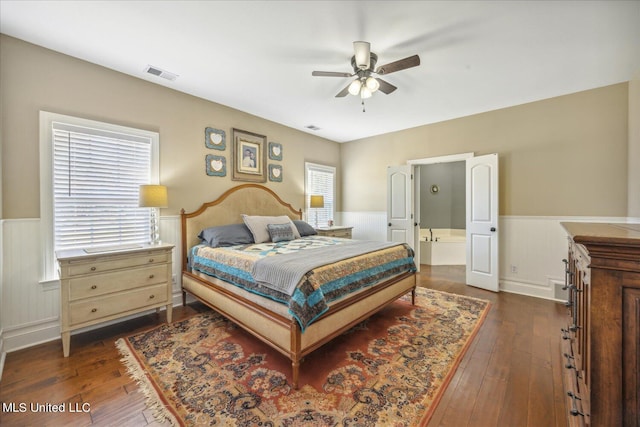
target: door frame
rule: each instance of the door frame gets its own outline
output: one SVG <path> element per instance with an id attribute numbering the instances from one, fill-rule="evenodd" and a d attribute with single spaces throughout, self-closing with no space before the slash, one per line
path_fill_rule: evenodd
<path id="1" fill-rule="evenodd" d="M 416 172 L 418 166 L 441 163 L 446 163 L 462 161 L 466 161 L 467 159 L 475 157 L 474 151 L 464 153 L 426 158 L 407 160 L 406 164 L 412 166 L 414 176 L 418 176 Z M 416 219 L 419 225 L 418 227 L 414 227 L 414 242 L 418 242 L 414 246 L 415 257 L 418 261 L 417 264 L 420 265 L 420 235 L 419 237 L 420 229 L 420 222 L 419 211 L 416 211 Z M 414 204 L 419 210 L 420 203 L 420 180 L 416 178 L 414 186 Z M 470 242 L 466 242 L 467 247 Z M 465 204 L 465 209 L 467 209 L 466 202 Z"/>

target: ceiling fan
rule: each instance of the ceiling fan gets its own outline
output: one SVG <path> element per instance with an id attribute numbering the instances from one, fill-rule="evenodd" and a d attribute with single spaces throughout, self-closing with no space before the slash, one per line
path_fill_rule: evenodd
<path id="1" fill-rule="evenodd" d="M 354 73 L 340 72 L 318 71 L 312 71 L 312 76 L 341 77 L 349 77 L 358 76 L 351 83 L 336 95 L 336 97 L 345 97 L 348 93 L 356 96 L 360 96 L 362 100 L 366 99 L 372 96 L 373 92 L 379 90 L 386 94 L 390 94 L 398 88 L 376 76 L 385 75 L 420 65 L 420 59 L 418 55 L 415 55 L 375 68 L 378 58 L 376 54 L 370 51 L 370 43 L 362 41 L 353 41 L 354 51 L 354 55 L 351 59 L 351 63 Z"/>

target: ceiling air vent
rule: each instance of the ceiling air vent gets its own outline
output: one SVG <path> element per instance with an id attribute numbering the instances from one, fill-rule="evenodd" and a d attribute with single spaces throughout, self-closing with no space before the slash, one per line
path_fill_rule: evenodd
<path id="1" fill-rule="evenodd" d="M 175 81 L 178 76 L 178 75 L 161 69 L 157 67 L 149 65 L 145 68 L 145 72 L 171 81 Z"/>
<path id="2" fill-rule="evenodd" d="M 319 130 L 321 129 L 317 126 L 313 125 L 306 125 L 308 126 L 304 126 L 308 129 L 315 131 Z"/>

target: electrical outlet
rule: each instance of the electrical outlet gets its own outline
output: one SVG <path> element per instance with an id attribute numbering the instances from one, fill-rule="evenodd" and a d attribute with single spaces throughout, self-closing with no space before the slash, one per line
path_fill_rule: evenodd
<path id="1" fill-rule="evenodd" d="M 516 274 L 518 273 L 518 269 L 516 265 L 511 265 L 511 273 Z"/>

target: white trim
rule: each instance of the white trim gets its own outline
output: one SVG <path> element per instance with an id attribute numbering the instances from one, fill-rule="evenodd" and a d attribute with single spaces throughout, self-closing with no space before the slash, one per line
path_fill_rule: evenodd
<path id="1" fill-rule="evenodd" d="M 40 188 L 40 209 L 41 231 L 41 243 L 43 254 L 41 258 L 40 283 L 58 279 L 57 265 L 55 261 L 53 227 L 53 161 L 52 126 L 54 122 L 68 123 L 92 129 L 97 129 L 109 132 L 120 133 L 148 138 L 152 141 L 151 146 L 151 184 L 159 184 L 159 133 L 81 118 L 44 111 L 40 111 L 39 116 Z"/>
<path id="2" fill-rule="evenodd" d="M 466 152 L 468 153 L 463 153 L 443 156 L 426 158 L 419 159 L 415 159 L 407 160 L 406 164 L 411 165 L 423 165 L 441 163 L 453 162 L 460 161 L 464 161 L 475 156 L 473 152 Z"/>

